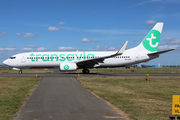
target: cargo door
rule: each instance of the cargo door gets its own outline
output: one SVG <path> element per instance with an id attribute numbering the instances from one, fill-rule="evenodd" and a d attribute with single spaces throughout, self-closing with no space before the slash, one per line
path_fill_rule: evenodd
<path id="1" fill-rule="evenodd" d="M 21 62 L 24 63 L 26 62 L 26 57 L 23 53 L 23 55 L 21 55 Z"/>

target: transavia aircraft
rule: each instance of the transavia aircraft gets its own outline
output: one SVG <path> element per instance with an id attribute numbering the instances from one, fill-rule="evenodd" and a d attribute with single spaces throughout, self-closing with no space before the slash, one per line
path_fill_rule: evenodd
<path id="1" fill-rule="evenodd" d="M 160 54 L 174 50 L 175 49 L 173 49 L 157 52 L 158 47 L 161 34 L 163 26 L 163 23 L 159 22 L 152 29 L 140 44 L 136 47 L 126 50 L 125 49 L 127 45 L 128 41 L 126 41 L 122 47 L 117 51 L 99 51 L 93 52 L 95 51 L 89 52 L 91 51 L 81 52 L 78 51 L 74 52 L 32 52 L 17 54 L 4 61 L 3 64 L 7 65 L 8 66 L 13 67 L 14 70 L 19 70 L 19 73 L 22 73 L 22 69 L 27 69 L 27 68 L 31 69 L 46 68 L 59 68 L 60 71 L 75 71 L 78 69 L 83 69 L 82 72 L 85 73 L 89 73 L 88 67 L 89 68 L 93 68 L 114 67 L 127 67 L 131 65 L 136 64 L 143 62 L 146 62 L 153 59 L 158 58 Z"/>

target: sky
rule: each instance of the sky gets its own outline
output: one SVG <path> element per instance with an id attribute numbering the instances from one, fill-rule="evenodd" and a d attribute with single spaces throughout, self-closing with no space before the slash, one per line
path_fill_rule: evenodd
<path id="1" fill-rule="evenodd" d="M 164 22 L 164 26 L 162 32 L 158 51 L 170 49 L 177 49 L 171 52 L 163 54 L 158 58 L 142 64 L 151 65 L 158 65 L 159 63 L 162 65 L 180 65 L 180 0 L 7 0 L 2 0 L 0 10 L 1 11 L 0 18 L 0 64 L 3 64 L 3 61 L 13 55 L 18 53 L 42 51 L 77 51 L 75 50 L 84 51 L 116 51 L 122 46 L 125 41 L 129 41 L 126 49 L 132 48 L 140 44 L 141 42 L 157 22 Z"/>

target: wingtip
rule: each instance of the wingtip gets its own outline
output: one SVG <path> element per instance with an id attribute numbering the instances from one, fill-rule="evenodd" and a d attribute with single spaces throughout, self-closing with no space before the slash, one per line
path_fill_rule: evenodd
<path id="1" fill-rule="evenodd" d="M 123 54 L 124 51 L 128 43 L 128 41 L 126 41 L 116 54 L 120 55 Z"/>

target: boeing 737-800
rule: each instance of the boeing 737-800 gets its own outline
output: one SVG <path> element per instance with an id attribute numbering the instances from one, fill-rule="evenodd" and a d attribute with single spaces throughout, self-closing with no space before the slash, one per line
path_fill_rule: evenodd
<path id="1" fill-rule="evenodd" d="M 22 69 L 27 69 L 52 68 L 59 68 L 60 71 L 75 71 L 78 69 L 83 69 L 82 72 L 85 73 L 89 73 L 88 67 L 89 68 L 93 68 L 114 67 L 126 67 L 143 62 L 146 62 L 153 59 L 158 58 L 160 54 L 174 50 L 175 49 L 173 49 L 157 52 L 158 47 L 160 38 L 162 32 L 163 24 L 162 22 L 158 22 L 152 29 L 139 45 L 136 47 L 126 50 L 125 49 L 127 45 L 128 41 L 126 41 L 122 47 L 117 51 L 91 51 L 81 52 L 77 51 L 73 52 L 30 52 L 13 55 L 13 56 L 3 62 L 3 64 L 7 65 L 8 66 L 13 67 L 14 70 L 19 70 L 19 73 L 22 73 Z"/>

